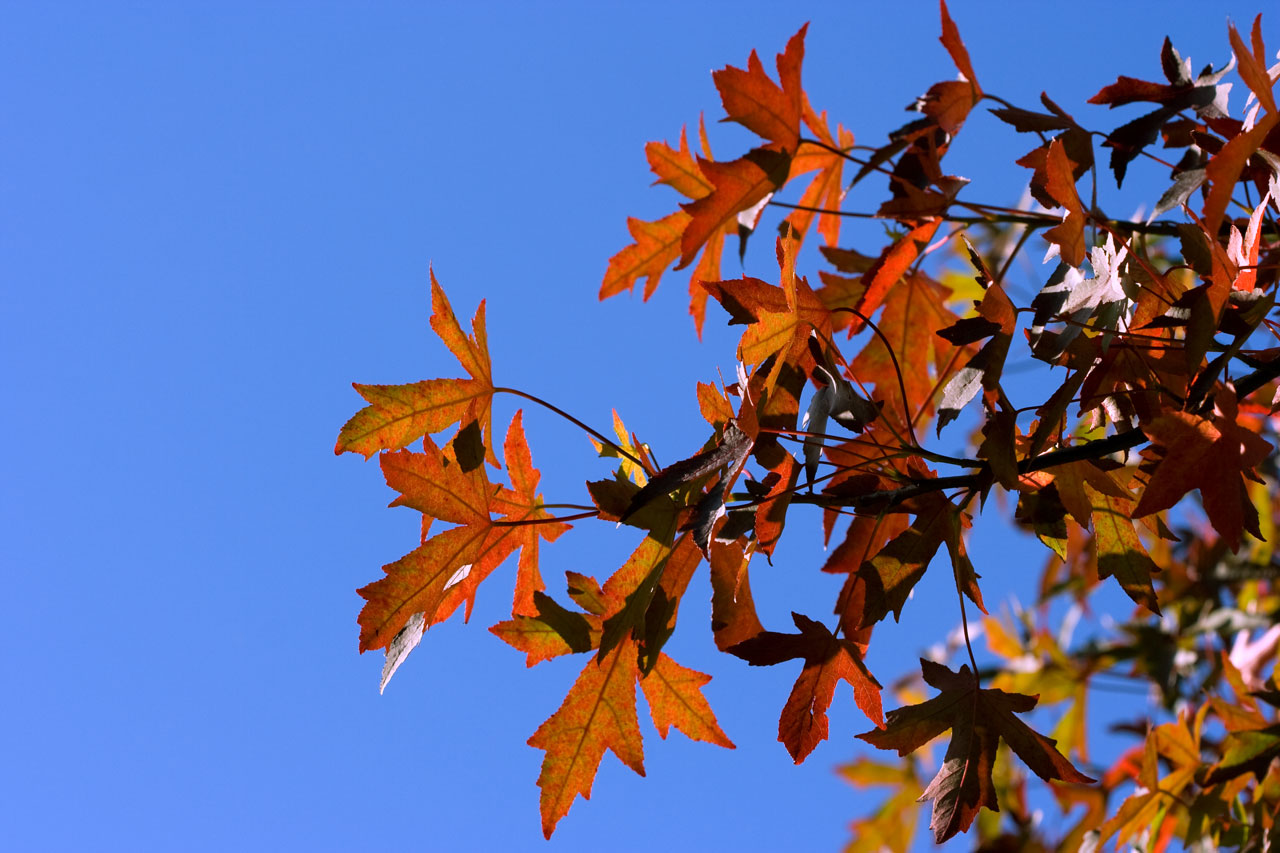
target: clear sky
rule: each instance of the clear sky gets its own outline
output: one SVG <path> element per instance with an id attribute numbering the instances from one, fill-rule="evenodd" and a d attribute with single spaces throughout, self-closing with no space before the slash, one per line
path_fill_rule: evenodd
<path id="1" fill-rule="evenodd" d="M 416 544 L 416 513 L 395 508 L 375 463 L 331 453 L 338 428 L 362 404 L 350 382 L 393 383 L 458 374 L 457 364 L 427 328 L 429 262 L 462 316 L 486 298 L 495 377 L 543 396 L 603 429 L 613 406 L 665 462 L 689 455 L 707 438 L 693 384 L 731 374 L 737 333 L 713 304 L 702 344 L 685 313 L 687 274 L 669 274 L 654 299 L 595 300 L 608 257 L 628 243 L 625 217 L 655 218 L 675 208 L 675 193 L 650 186 L 642 145 L 722 116 L 709 73 L 758 49 L 767 61 L 809 20 L 804 79 L 813 101 L 871 145 L 908 118 L 902 107 L 955 70 L 939 43 L 936 3 L 887 4 L 37 3 L 1 2 L 0 55 L 0 356 L 8 366 L 3 413 L 15 440 L 0 464 L 5 700 L 0 706 L 0 823 L 8 850 L 592 850 L 839 849 L 849 820 L 877 801 L 837 780 L 834 767 L 862 752 L 851 735 L 869 727 L 845 689 L 832 706 L 832 739 L 798 768 L 776 741 L 777 716 L 797 668 L 754 669 L 713 651 L 705 570 L 694 578 L 670 652 L 682 663 L 714 675 L 707 693 L 737 751 L 656 736 L 641 709 L 648 779 L 605 757 L 591 802 L 578 801 L 549 844 L 540 838 L 535 782 L 542 754 L 524 743 L 573 683 L 581 658 L 524 669 L 523 657 L 484 630 L 510 609 L 510 566 L 485 583 L 472 621 L 436 627 L 379 697 L 380 654 L 357 655 L 355 590 Z M 1199 66 L 1228 60 L 1227 16 L 1246 26 L 1263 3 L 956 3 L 952 9 L 984 89 L 1030 107 L 1043 89 L 1092 126 L 1114 127 L 1120 119 L 1082 101 L 1121 73 L 1155 79 L 1164 35 Z M 818 575 L 817 516 L 796 515 L 772 566 L 757 565 L 752 579 L 767 628 L 786 629 L 791 608 L 825 616 L 836 582 Z M 976 112 L 946 162 L 986 201 L 1016 204 L 1027 174 L 1006 164 L 1035 143 Z M 927 576 L 899 624 L 878 627 L 869 665 L 887 684 L 957 622 L 947 579 Z M 581 436 L 542 411 L 525 411 L 530 442 L 548 500 L 581 502 L 583 480 L 608 473 Z M 558 593 L 565 569 L 606 577 L 637 543 L 633 534 L 589 521 L 543 552 L 543 572 Z M 1037 544 L 979 532 L 973 549 L 989 603 L 1026 587 L 1048 553 Z M 712 125 L 713 146 L 734 157 L 748 138 L 737 126 Z M 747 252 L 747 272 L 772 277 L 772 247 L 761 239 Z M 875 227 L 847 232 L 853 246 L 874 251 Z M 1132 181 L 1150 199 L 1164 187 L 1150 171 Z M 500 399 L 495 421 L 505 427 L 514 406 Z"/>

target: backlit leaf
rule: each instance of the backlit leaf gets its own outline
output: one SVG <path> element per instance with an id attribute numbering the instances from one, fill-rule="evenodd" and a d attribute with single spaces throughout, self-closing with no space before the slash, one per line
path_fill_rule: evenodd
<path id="1" fill-rule="evenodd" d="M 712 680 L 710 676 L 682 667 L 665 654 L 660 654 L 652 671 L 640 680 L 640 684 L 649 705 L 654 724 L 661 737 L 665 739 L 673 725 L 691 739 L 713 743 L 730 749 L 735 748 L 718 724 L 710 706 L 700 689 Z"/>
<path id="2" fill-rule="evenodd" d="M 579 794 L 589 800 L 597 768 L 607 748 L 637 774 L 644 776 L 642 739 L 636 714 L 635 684 L 638 673 L 634 645 L 628 641 L 621 644 L 602 660 L 590 658 L 560 707 L 529 739 L 528 744 L 546 752 L 537 784 L 541 791 L 540 807 L 544 837 L 550 838 L 559 820 L 566 814 Z"/>

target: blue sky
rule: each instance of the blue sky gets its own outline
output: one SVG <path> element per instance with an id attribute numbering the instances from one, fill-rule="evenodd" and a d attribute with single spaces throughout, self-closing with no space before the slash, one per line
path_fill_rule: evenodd
<path id="1" fill-rule="evenodd" d="M 795 668 L 750 669 L 711 646 L 705 575 L 696 576 L 670 649 L 679 662 L 714 675 L 707 693 L 737 751 L 657 736 L 645 720 L 647 779 L 606 756 L 590 803 L 578 801 L 549 844 L 540 839 L 535 782 L 541 755 L 524 741 L 559 704 L 581 661 L 557 661 L 534 668 L 485 630 L 509 608 L 510 569 L 487 581 L 471 623 L 436 627 L 379 697 L 380 656 L 356 654 L 356 590 L 416 543 L 416 514 L 397 508 L 374 463 L 331 453 L 338 428 L 361 404 L 350 382 L 393 383 L 457 374 L 456 364 L 427 328 L 429 263 L 462 316 L 487 298 L 495 376 L 606 428 L 613 406 L 665 462 L 688 455 L 706 439 L 693 384 L 731 374 L 736 336 L 713 304 L 702 344 L 685 314 L 687 275 L 669 274 L 653 300 L 594 298 L 608 258 L 628 242 L 624 219 L 669 213 L 677 197 L 650 184 L 642 144 L 722 116 L 708 71 L 744 61 L 752 46 L 770 60 L 805 20 L 810 21 L 804 77 L 812 99 L 870 145 L 907 119 L 902 107 L 954 70 L 940 44 L 934 3 L 882 4 L 173 4 L 5 3 L 0 45 L 0 199 L 0 354 L 10 366 L 4 414 L 17 442 L 0 464 L 6 630 L 0 818 L 12 850 L 483 849 L 613 850 L 839 848 L 849 820 L 876 802 L 838 781 L 832 769 L 860 752 L 850 735 L 869 726 L 843 691 L 832 709 L 832 740 L 797 768 L 774 737 Z M 1089 126 L 1113 128 L 1122 118 L 1081 102 L 1120 73 L 1155 79 L 1164 35 L 1199 66 L 1228 60 L 1227 16 L 1246 26 L 1258 8 L 1243 4 L 1071 4 L 1070 11 L 957 1 L 952 9 L 985 90 L 1031 107 L 1042 88 Z M 752 574 L 766 626 L 783 630 L 790 609 L 825 615 L 836 587 L 800 528 L 817 529 L 817 517 L 792 519 L 791 542 Z M 1027 174 L 1006 164 L 1035 143 L 977 114 L 947 159 L 985 201 L 1016 203 Z M 870 667 L 888 683 L 957 621 L 945 579 L 928 576 L 899 624 L 878 628 Z M 581 436 L 544 412 L 525 411 L 530 442 L 548 500 L 581 502 L 583 480 L 606 475 Z M 542 553 L 554 593 L 566 569 L 607 577 L 637 543 L 611 525 L 585 523 Z M 974 551 L 989 602 L 1029 585 L 1047 553 L 1037 544 L 982 531 Z M 1123 215 L 1164 188 L 1151 171 L 1132 177 L 1134 201 L 1107 204 Z M 713 145 L 727 157 L 747 144 L 740 127 L 712 126 Z M 770 277 L 772 247 L 760 240 L 748 250 L 746 272 Z M 873 250 L 876 225 L 846 232 L 858 248 Z M 495 420 L 505 427 L 514 406 L 501 399 Z"/>

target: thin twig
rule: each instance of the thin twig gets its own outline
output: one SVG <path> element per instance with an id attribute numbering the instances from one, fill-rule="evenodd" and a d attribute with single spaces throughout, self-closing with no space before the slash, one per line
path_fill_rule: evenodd
<path id="1" fill-rule="evenodd" d="M 558 407 L 534 395 L 515 389 L 503 387 L 494 387 L 494 393 L 507 393 L 522 397 L 540 405 L 568 420 L 598 440 L 605 445 L 610 447 L 624 457 L 635 463 L 648 473 L 655 473 L 650 471 L 644 462 L 599 432 Z"/>

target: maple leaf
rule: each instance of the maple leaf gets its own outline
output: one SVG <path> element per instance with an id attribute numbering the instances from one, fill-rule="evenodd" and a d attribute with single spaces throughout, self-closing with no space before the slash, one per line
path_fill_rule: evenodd
<path id="1" fill-rule="evenodd" d="M 818 229 L 828 248 L 837 244 L 842 218 L 838 214 L 844 195 L 842 176 L 845 157 L 836 152 L 851 149 L 854 143 L 854 136 L 842 127 L 838 127 L 836 137 L 832 137 L 827 127 L 825 115 L 815 116 L 806 100 L 804 120 L 825 147 L 807 146 L 796 154 L 792 161 L 790 175 L 792 179 L 809 172 L 818 172 L 802 193 L 795 210 L 788 214 L 785 222 L 790 235 L 798 241 L 802 240 L 814 218 L 818 218 Z M 826 211 L 818 215 L 817 208 Z"/>
<path id="2" fill-rule="evenodd" d="M 938 844 L 969 828 L 981 807 L 998 810 L 991 773 L 998 744 L 1002 740 L 1044 781 L 1057 780 L 1081 784 L 1095 781 L 1076 770 L 1056 749 L 1054 741 L 1035 732 L 1014 715 L 1034 709 L 1039 697 L 981 688 L 966 664 L 957 672 L 935 662 L 920 659 L 924 680 L 941 693 L 922 703 L 889 711 L 884 728 L 856 735 L 879 749 L 896 750 L 900 756 L 908 755 L 950 728 L 952 736 L 943 765 L 920 799 L 934 801 L 931 826 Z"/>
<path id="3" fill-rule="evenodd" d="M 1202 213 L 1205 228 L 1211 233 L 1216 233 L 1228 206 L 1233 192 L 1247 162 L 1259 149 L 1280 120 L 1280 113 L 1270 112 L 1251 128 L 1242 131 L 1227 142 L 1209 161 L 1206 167 L 1209 190 Z"/>
<path id="4" fill-rule="evenodd" d="M 712 588 L 712 627 L 717 648 L 723 651 L 762 632 L 763 628 L 758 617 L 751 592 L 748 574 L 750 555 L 740 543 L 712 543 L 709 560 Z"/>
<path id="5" fill-rule="evenodd" d="M 1150 102 L 1160 105 L 1158 109 L 1125 124 L 1108 135 L 1105 145 L 1112 148 L 1110 163 L 1117 180 L 1117 187 L 1122 184 L 1129 163 L 1159 138 L 1160 131 L 1167 121 L 1187 109 L 1193 109 L 1202 118 L 1222 117 L 1226 106 L 1226 88 L 1218 85 L 1230 67 L 1215 71 L 1210 66 L 1196 78 L 1191 77 L 1189 60 L 1184 62 L 1167 37 L 1161 50 L 1162 67 L 1170 84 L 1152 83 L 1123 75 L 1089 99 L 1089 103 L 1108 105 L 1112 108 L 1136 102 Z"/>
<path id="6" fill-rule="evenodd" d="M 529 738 L 529 745 L 546 751 L 539 780 L 544 835 L 549 838 L 579 792 L 589 800 L 595 775 L 606 748 L 612 751 L 626 764 L 643 777 L 643 744 L 636 717 L 635 683 L 640 681 L 656 727 L 664 740 L 673 725 L 691 738 L 733 748 L 701 691 L 711 677 L 679 665 L 659 651 L 674 626 L 675 608 L 700 557 L 687 534 L 674 544 L 649 536 L 601 588 L 590 579 L 569 572 L 570 594 L 589 614 L 572 614 L 540 598 L 538 620 L 555 629 L 567 646 L 574 635 L 581 644 L 598 645 L 599 653 L 591 657 L 559 709 Z M 495 625 L 495 632 L 529 654 L 529 664 L 561 652 L 559 645 L 527 619 Z M 658 597 L 674 605 L 654 614 L 651 605 Z"/>
<path id="7" fill-rule="evenodd" d="M 422 454 L 403 451 L 384 454 L 380 459 L 389 485 L 402 493 L 392 505 L 409 506 L 435 518 L 460 525 L 433 536 L 408 555 L 384 567 L 386 577 L 359 590 L 366 603 L 359 616 L 361 652 L 386 646 L 414 614 L 424 614 L 426 628 L 448 618 L 465 601 L 469 610 L 480 583 L 518 548 L 522 551 L 517 570 L 515 613 L 536 614 L 532 594 L 543 586 L 537 571 L 537 550 L 539 539 L 553 540 L 569 528 L 565 523 L 551 522 L 535 492 L 539 478 L 531 462 L 522 427 L 522 413 L 517 410 L 507 434 L 504 451 L 514 490 L 489 482 L 481 463 L 466 471 L 462 463 L 424 436 Z M 495 524 L 491 513 L 500 512 L 502 524 Z"/>
<path id="8" fill-rule="evenodd" d="M 693 218 L 686 212 L 679 210 L 655 222 L 628 218 L 628 228 L 635 242 L 611 257 L 599 294 L 601 300 L 632 289 L 640 278 L 647 279 L 643 297 L 646 301 L 655 291 L 666 268 L 681 258 L 681 238 Z M 717 185 L 710 181 L 689 149 L 686 130 L 682 128 L 679 149 L 674 149 L 663 142 L 649 142 L 645 149 L 650 168 L 658 178 L 657 183 L 669 185 L 693 201 L 705 198 L 715 191 Z M 720 260 L 726 235 L 737 231 L 737 224 L 731 217 L 709 235 L 690 281 L 690 312 L 694 319 L 696 332 L 701 339 L 707 293 L 699 286 L 702 281 L 714 281 L 720 279 Z M 705 129 L 700 123 L 702 149 L 708 163 L 713 161 Z"/>
<path id="9" fill-rule="evenodd" d="M 781 536 L 787 512 L 801 467 L 790 453 L 783 452 L 778 463 L 765 478 L 761 485 L 768 490 L 760 501 L 755 514 L 755 528 L 759 552 L 771 556 Z"/>
<path id="10" fill-rule="evenodd" d="M 862 628 L 882 620 L 891 610 L 897 620 L 909 594 L 948 535 L 956 509 L 949 501 L 937 494 L 928 496 L 913 524 L 891 541 L 859 569 L 859 574 L 867 583 L 866 601 L 863 617 Z"/>
<path id="11" fill-rule="evenodd" d="M 712 680 L 710 676 L 681 666 L 665 654 L 659 654 L 656 665 L 640 682 L 656 729 L 664 740 L 667 736 L 670 728 L 674 726 L 690 738 L 734 749 L 734 745 L 722 730 L 700 689 Z"/>
<path id="12" fill-rule="evenodd" d="M 1144 426 L 1144 431 L 1161 450 L 1156 468 L 1133 511 L 1133 517 L 1138 518 L 1172 507 L 1192 489 L 1199 489 L 1205 511 L 1214 527 L 1233 551 L 1238 547 L 1241 533 L 1246 530 L 1259 539 L 1257 512 L 1245 491 L 1243 477 L 1272 452 L 1272 445 L 1254 433 L 1237 425 L 1237 406 L 1234 394 L 1224 390 L 1217 395 L 1212 419 L 1185 412 L 1166 412 Z"/>
<path id="13" fill-rule="evenodd" d="M 608 615 L 604 618 L 597 657 L 601 659 L 627 636 L 633 638 L 638 645 L 642 673 L 647 674 L 655 664 L 662 647 L 673 632 L 679 601 L 702 556 L 692 537 L 686 533 L 673 543 L 667 538 L 648 537 L 603 586 L 602 596 L 608 608 Z M 664 536 L 669 537 L 674 530 L 668 529 Z"/>
<path id="14" fill-rule="evenodd" d="M 1091 501 L 1095 534 L 1094 538 L 1099 579 L 1114 576 L 1131 599 L 1157 615 L 1161 612 L 1151 578 L 1160 571 L 1139 538 L 1130 517 L 1134 505 L 1134 501 L 1100 492 L 1087 483 L 1084 488 Z"/>
<path id="15" fill-rule="evenodd" d="M 801 66 L 804 54 L 804 39 L 807 28 L 806 23 L 788 42 L 784 52 L 776 60 L 781 87 L 769 79 L 756 52 L 750 54 L 747 71 L 729 66 L 712 74 L 728 117 L 724 120 L 738 122 L 783 150 L 794 152 L 799 144 L 803 97 L 801 85 Z"/>
<path id="16" fill-rule="evenodd" d="M 682 128 L 678 150 L 672 148 L 664 142 L 651 142 L 646 144 L 645 151 L 651 170 L 659 178 L 654 184 L 662 184 L 670 186 L 688 198 L 695 200 L 709 195 L 714 189 L 714 185 L 709 182 L 698 165 L 689 147 L 686 128 Z"/>
<path id="17" fill-rule="evenodd" d="M 944 387 L 939 405 L 936 431 L 939 436 L 943 427 L 958 416 L 961 409 L 976 396 L 979 390 L 998 391 L 1004 364 L 1016 325 L 1016 310 L 1001 285 L 995 282 L 972 246 L 966 242 L 970 256 L 980 273 L 978 281 L 987 290 L 977 308 L 980 318 L 984 323 L 982 331 L 990 330 L 991 338 Z M 940 332 L 939 335 L 955 343 L 959 338 Z M 967 342 L 975 338 L 971 333 L 962 338 Z"/>
<path id="18" fill-rule="evenodd" d="M 1121 804 L 1114 815 L 1099 828 L 1099 844 L 1104 843 L 1116 834 L 1117 850 L 1130 838 L 1142 832 L 1158 819 L 1170 800 L 1179 797 L 1201 767 L 1199 736 L 1200 723 L 1196 723 L 1196 732 L 1189 730 L 1184 719 L 1178 722 L 1165 724 L 1151 729 L 1147 734 L 1142 747 L 1141 767 L 1138 774 L 1138 790 Z M 1159 777 L 1159 760 L 1163 756 L 1173 767 L 1172 773 Z"/>
<path id="19" fill-rule="evenodd" d="M 540 591 L 532 593 L 536 616 L 520 615 L 492 626 L 489 630 L 505 642 L 527 655 L 526 666 L 531 667 L 538 663 L 566 654 L 586 652 L 597 646 L 601 632 L 601 620 L 594 614 L 581 614 L 568 610 Z"/>
<path id="20" fill-rule="evenodd" d="M 1063 261 L 1077 268 L 1083 261 L 1085 255 L 1084 228 L 1086 218 L 1082 202 L 1075 188 L 1074 165 L 1068 157 L 1060 139 L 1055 139 L 1050 143 L 1046 158 L 1046 190 L 1066 211 L 1063 222 L 1045 233 L 1045 238 L 1053 244 L 1050 255 L 1060 253 Z"/>
<path id="21" fill-rule="evenodd" d="M 954 369 L 953 361 L 958 350 L 936 334 L 960 319 L 944 304 L 951 291 L 922 273 L 910 273 L 884 299 L 884 311 L 877 324 L 888 341 L 888 348 L 879 337 L 873 338 L 849 364 L 850 372 L 864 384 L 875 383 L 875 399 L 884 400 L 884 411 L 896 415 L 906 410 L 915 415 L 933 411 L 933 397 L 948 368 Z M 890 348 L 896 356 L 906 394 L 903 400 Z"/>
<path id="22" fill-rule="evenodd" d="M 371 404 L 355 414 L 341 429 L 334 453 L 357 452 L 368 458 L 379 451 L 402 448 L 424 435 L 436 433 L 462 421 L 476 421 L 486 437 L 489 433 L 491 399 L 494 392 L 485 325 L 485 303 L 481 300 L 473 321 L 473 333 L 469 337 L 463 332 L 441 287 L 430 271 L 433 312 L 430 321 L 432 327 L 470 375 L 470 379 L 437 379 L 397 386 L 353 384 L 354 388 Z M 497 461 L 490 444 L 486 442 L 487 459 L 496 466 Z"/>
<path id="23" fill-rule="evenodd" d="M 599 293 L 602 300 L 634 288 L 636 282 L 642 278 L 647 279 L 643 295 L 646 300 L 656 290 L 663 272 L 680 257 L 680 245 L 681 237 L 691 217 L 683 211 L 677 211 L 659 220 L 650 222 L 632 218 L 627 219 L 628 231 L 635 242 L 614 255 L 610 260 Z"/>
<path id="24" fill-rule="evenodd" d="M 808 364 L 804 359 L 811 333 L 816 333 L 824 340 L 829 340 L 832 329 L 831 313 L 811 289 L 805 279 L 794 275 L 794 251 L 799 247 L 794 241 L 779 239 L 778 244 L 778 259 L 783 271 L 784 286 L 761 293 L 757 288 L 752 295 L 758 299 L 744 306 L 753 318 L 739 343 L 739 358 L 743 363 L 759 365 L 775 355 L 781 356 L 774 364 L 763 388 L 766 393 L 772 390 L 782 369 L 787 365 L 807 368 Z M 724 305 L 728 294 L 725 286 L 729 282 L 720 282 L 716 294 Z M 779 295 L 784 299 L 780 306 L 776 302 Z"/>
<path id="25" fill-rule="evenodd" d="M 863 665 L 861 652 L 852 642 L 836 638 L 824 625 L 794 612 L 792 618 L 800 633 L 792 634 L 765 631 L 726 650 L 755 666 L 768 666 L 801 657 L 805 664 L 783 709 L 779 724 L 779 741 L 783 743 L 797 764 L 801 763 L 828 734 L 829 723 L 827 713 L 839 681 L 847 681 L 854 688 L 855 703 L 877 727 L 883 724 L 879 684 Z"/>
<path id="26" fill-rule="evenodd" d="M 1257 98 L 1260 105 L 1265 107 L 1268 112 L 1273 114 L 1277 112 L 1277 108 L 1273 90 L 1275 82 L 1266 65 L 1266 50 L 1263 43 L 1261 31 L 1261 13 L 1255 17 L 1251 33 L 1252 52 L 1242 39 L 1233 22 L 1229 24 L 1229 38 L 1236 58 L 1239 64 L 1239 74 L 1251 91 L 1251 96 Z"/>
<path id="27" fill-rule="evenodd" d="M 528 744 L 546 752 L 537 784 L 541 791 L 540 807 L 544 837 L 550 838 L 559 820 L 566 815 L 578 794 L 589 800 L 597 769 L 606 749 L 610 750 L 626 765 L 638 774 L 644 776 L 642 739 L 636 713 L 635 687 L 638 674 L 635 646 L 627 639 L 601 660 L 590 658 L 561 705 L 528 740 Z"/>
<path id="28" fill-rule="evenodd" d="M 940 14 L 942 26 L 942 33 L 939 40 L 948 52 L 964 80 L 971 84 L 973 88 L 975 102 L 982 97 L 982 91 L 977 81 L 970 58 L 959 33 L 958 29 L 950 16 L 945 0 L 940 0 Z"/>
<path id="29" fill-rule="evenodd" d="M 681 237 L 681 254 L 676 270 L 688 266 L 701 248 L 741 212 L 752 208 L 787 182 L 791 158 L 787 153 L 767 148 L 756 148 L 743 157 L 727 162 L 712 161 L 698 158 L 699 167 L 715 188 L 709 195 L 680 206 L 691 217 Z"/>

